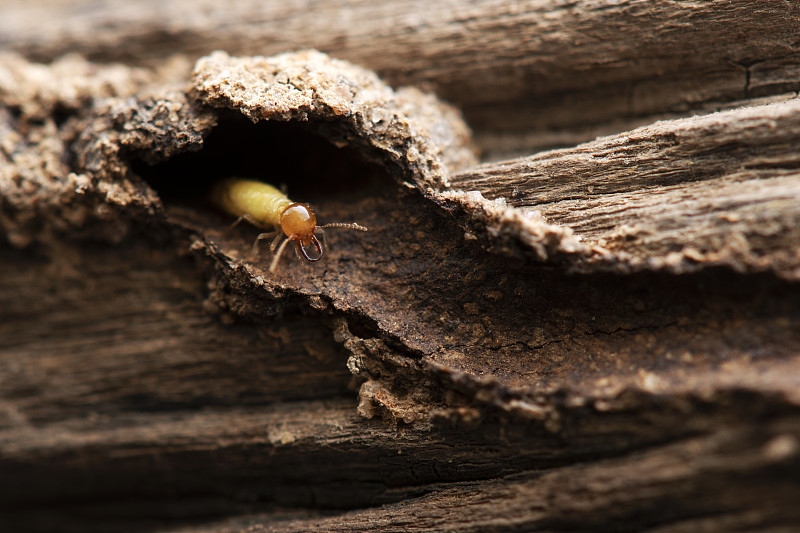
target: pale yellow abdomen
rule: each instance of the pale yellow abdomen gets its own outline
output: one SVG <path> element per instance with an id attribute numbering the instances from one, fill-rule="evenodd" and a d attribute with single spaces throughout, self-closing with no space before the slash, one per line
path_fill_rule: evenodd
<path id="1" fill-rule="evenodd" d="M 261 181 L 237 178 L 230 178 L 217 183 L 213 188 L 211 193 L 212 201 L 220 208 L 234 217 L 239 217 L 243 215 L 248 215 L 266 226 L 280 226 L 280 217 L 282 213 L 292 202 L 278 189 Z"/>

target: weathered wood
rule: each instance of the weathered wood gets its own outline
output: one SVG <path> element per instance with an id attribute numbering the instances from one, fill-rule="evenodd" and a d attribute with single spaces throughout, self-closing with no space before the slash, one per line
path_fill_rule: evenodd
<path id="1" fill-rule="evenodd" d="M 587 248 L 587 260 L 594 266 L 607 265 L 614 269 L 663 268 L 681 273 L 712 264 L 726 265 L 740 271 L 772 270 L 780 276 L 796 280 L 800 274 L 800 173 L 800 100 L 796 100 L 659 123 L 568 149 L 548 152 L 518 160 L 487 164 L 451 178 L 453 188 L 480 191 L 483 195 L 543 216 L 547 221 L 572 228 Z"/>
<path id="2" fill-rule="evenodd" d="M 233 531 L 386 531 L 397 532 L 443 530 L 456 531 L 569 531 L 576 527 L 603 530 L 631 529 L 664 532 L 725 530 L 730 527 L 761 528 L 766 531 L 790 531 L 800 516 L 794 504 L 800 496 L 794 477 L 798 472 L 797 439 L 784 433 L 771 434 L 762 427 L 757 432 L 733 431 L 707 438 L 688 439 L 684 442 L 635 453 L 625 460 L 613 459 L 592 464 L 569 466 L 554 472 L 527 472 L 505 479 L 479 483 L 463 483 L 444 488 L 436 487 L 424 496 L 405 502 L 334 517 L 281 520 L 268 515 L 224 522 L 200 531 L 228 532 Z M 670 495 L 674 500 L 654 507 L 645 495 L 654 492 Z M 729 481 L 735 485 L 733 490 L 719 492 L 714 488 Z M 795 419 L 777 427 L 778 431 L 798 427 Z M 675 520 L 676 511 L 682 519 Z"/>
<path id="3" fill-rule="evenodd" d="M 31 428 L 2 433 L 5 453 L 19 461 L 6 483 L 49 473 L 54 478 L 46 487 L 25 485 L 3 496 L 7 503 L 36 501 L 46 511 L 48 499 L 70 490 L 70 499 L 79 500 L 101 483 L 106 497 L 135 494 L 143 502 L 160 497 L 148 505 L 149 514 L 141 517 L 139 507 L 121 504 L 104 513 L 101 506 L 73 507 L 71 522 L 84 531 L 159 529 L 179 514 L 196 515 L 200 506 L 240 516 L 185 529 L 195 531 L 351 531 L 423 531 L 433 529 L 504 531 L 537 528 L 555 532 L 577 526 L 615 529 L 621 522 L 630 528 L 658 531 L 718 530 L 732 524 L 750 529 L 796 524 L 800 446 L 797 415 L 756 421 L 732 412 L 748 403 L 731 404 L 730 427 L 671 442 L 653 442 L 635 448 L 623 458 L 575 462 L 598 451 L 559 449 L 558 442 L 521 425 L 502 428 L 487 426 L 480 432 L 396 432 L 382 424 L 355 419 L 350 401 L 281 404 L 269 408 L 195 413 L 176 418 L 175 414 L 55 423 L 50 432 Z M 298 519 L 273 506 L 301 506 L 326 507 L 373 506 L 385 503 L 370 510 Z M 626 440 L 624 419 L 609 415 L 603 427 L 605 439 L 572 437 L 590 448 L 612 436 Z M 214 493 L 177 509 L 168 496 L 174 490 Z M 59 528 L 63 516 L 57 506 L 37 517 L 41 529 Z M 11 509 L 5 513 L 6 524 L 14 528 L 26 514 Z M 485 472 L 495 473 L 498 465 L 513 475 L 478 482 Z M 709 421 L 701 416 L 691 422 L 699 430 Z M 127 526 L 111 518 L 125 516 Z M 576 463 L 555 469 L 551 466 L 570 462 Z M 505 446 L 496 446 L 501 433 Z"/>
<path id="4" fill-rule="evenodd" d="M 796 527 L 800 446 L 800 313 L 796 99 L 777 94 L 792 88 L 794 4 L 767 3 L 761 12 L 738 2 L 695 6 L 696 26 L 673 24 L 688 7 L 665 3 L 575 4 L 569 8 L 544 2 L 514 11 L 507 2 L 417 5 L 413 32 L 378 34 L 376 29 L 396 25 L 399 4 L 325 5 L 313 13 L 295 13 L 293 5 L 271 6 L 235 4 L 226 12 L 188 22 L 186 12 L 136 10 L 136 24 L 101 2 L 61 17 L 77 24 L 40 20 L 41 36 L 30 30 L 36 6 L 6 5 L 13 28 L 4 46 L 46 59 L 67 50 L 138 66 L 100 65 L 72 55 L 43 66 L 6 53 L 0 58 L 0 378 L 0 530 L 87 531 L 523 530 L 786 531 Z M 328 42 L 397 80 L 434 83 L 467 113 L 484 141 L 512 133 L 520 142 L 506 151 L 550 143 L 516 136 L 543 130 L 530 114 L 549 101 L 624 94 L 628 83 L 668 82 L 634 117 L 610 103 L 589 117 L 589 130 L 608 115 L 614 129 L 689 101 L 697 109 L 743 97 L 730 88 L 742 71 L 736 64 L 699 76 L 703 68 L 730 60 L 749 67 L 754 96 L 768 95 L 769 105 L 663 122 L 568 149 L 478 166 L 466 128 L 452 108 L 413 88 L 392 89 L 367 70 L 313 51 L 252 58 L 215 53 L 190 66 L 185 56 L 165 61 L 165 47 L 191 55 L 216 45 L 288 48 L 303 36 L 324 42 L 337 32 L 332 13 L 362 18 L 361 41 Z M 365 234 L 329 233 L 330 254 L 323 264 L 303 265 L 287 257 L 273 276 L 266 255 L 250 255 L 255 228 L 237 226 L 210 207 L 203 193 L 213 181 L 232 175 L 258 176 L 287 185 L 292 198 L 313 203 L 322 221 L 356 221 L 370 228 Z M 558 107 L 549 125 L 575 140 L 587 132 L 573 120 L 586 109 Z M 745 31 L 746 38 L 698 44 L 685 36 L 689 30 L 706 37 Z M 554 76 L 535 86 L 527 82 L 543 66 Z M 512 54 L 507 37 L 515 32 L 526 39 Z M 757 71 L 778 82 L 756 89 Z M 672 47 L 654 49 L 648 31 Z M 259 14 L 294 13 L 277 23 Z M 577 38 L 576 51 L 553 45 Z M 392 41 L 399 54 L 374 47 Z M 434 39 L 460 31 L 455 43 Z"/>
<path id="5" fill-rule="evenodd" d="M 102 62 L 160 63 L 167 54 L 186 53 L 193 59 L 220 48 L 236 55 L 269 54 L 312 47 L 369 67 L 396 85 L 421 84 L 434 87 L 443 98 L 458 105 L 478 134 L 479 145 L 495 156 L 555 145 L 568 145 L 643 124 L 665 114 L 707 109 L 733 101 L 799 91 L 796 37 L 800 29 L 800 10 L 796 2 L 762 1 L 756 5 L 746 0 L 685 4 L 667 1 L 580 1 L 566 4 L 549 0 L 482 2 L 475 0 L 373 2 L 369 0 L 317 3 L 310 9 L 305 2 L 266 2 L 241 0 L 220 6 L 216 1 L 167 0 L 129 7 L 115 0 L 99 1 L 18 2 L 5 6 L 0 17 L 0 47 L 15 50 L 38 60 L 49 60 L 71 50 Z"/>
<path id="6" fill-rule="evenodd" d="M 263 404 L 278 400 L 335 397 L 347 393 L 348 373 L 342 362 L 347 357 L 330 346 L 330 334 L 315 321 L 298 316 L 258 327 L 225 325 L 204 309 L 202 296 L 207 289 L 192 262 L 153 249 L 138 247 L 125 253 L 118 249 L 103 259 L 101 254 L 91 256 L 92 265 L 83 264 L 79 256 L 64 249 L 72 257 L 56 262 L 5 254 L 0 285 L 0 336 L 4 352 L 0 366 L 0 387 L 5 398 L 0 427 L 38 424 L 91 413 L 100 417 L 129 412 L 195 407 L 199 405 L 234 405 Z"/>

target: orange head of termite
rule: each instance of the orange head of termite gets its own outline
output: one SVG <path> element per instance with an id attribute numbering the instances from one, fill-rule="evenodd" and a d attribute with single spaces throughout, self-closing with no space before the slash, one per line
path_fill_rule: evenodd
<path id="1" fill-rule="evenodd" d="M 312 262 L 321 260 L 324 253 L 322 245 L 315 234 L 316 229 L 329 228 L 343 228 L 367 231 L 367 228 L 355 223 L 331 223 L 321 226 L 316 226 L 316 216 L 309 205 L 298 203 L 291 203 L 282 213 L 280 217 L 281 228 L 288 240 L 295 240 L 298 254 L 307 261 Z M 312 243 L 316 249 L 316 255 L 310 256 L 305 248 Z"/>
<path id="2" fill-rule="evenodd" d="M 320 260 L 323 255 L 323 249 L 321 244 L 314 233 L 317 228 L 316 221 L 316 217 L 312 209 L 308 205 L 299 203 L 292 203 L 283 211 L 280 217 L 280 224 L 282 230 L 289 240 L 295 240 L 297 249 L 307 261 L 312 262 Z M 305 248 L 305 247 L 313 243 L 317 251 L 316 257 L 310 257 Z"/>

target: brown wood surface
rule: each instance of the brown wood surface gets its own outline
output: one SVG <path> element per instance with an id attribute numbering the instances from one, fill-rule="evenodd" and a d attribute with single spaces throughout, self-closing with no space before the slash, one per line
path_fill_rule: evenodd
<path id="1" fill-rule="evenodd" d="M 141 4 L 13 0 L 0 7 L 0 526 L 2 531 L 672 531 L 795 531 L 800 523 L 800 209 L 797 2 L 430 2 L 228 3 L 166 1 Z M 267 251 L 250 254 L 257 230 L 214 211 L 205 193 L 215 181 L 232 176 L 256 177 L 287 187 L 291 198 L 312 204 L 321 222 L 356 221 L 369 232 L 328 231 L 326 261 L 309 266 L 287 255 L 271 275 Z"/>
<path id="2" fill-rule="evenodd" d="M 272 54 L 312 47 L 375 70 L 394 85 L 423 84 L 463 110 L 482 147 L 497 157 L 510 152 L 524 153 L 536 147 L 571 144 L 653 121 L 653 117 L 714 109 L 730 102 L 798 92 L 800 8 L 796 2 L 775 0 L 686 3 L 658 0 L 557 2 L 552 0 L 500 1 L 460 0 L 375 2 L 370 0 L 322 2 L 239 0 L 222 4 L 213 0 L 151 0 L 130 5 L 120 0 L 54 0 L 33 2 L 7 1 L 0 24 L 0 46 L 46 61 L 72 50 L 99 61 L 159 64 L 169 55 L 183 53 L 195 58 L 220 48 L 234 55 Z"/>

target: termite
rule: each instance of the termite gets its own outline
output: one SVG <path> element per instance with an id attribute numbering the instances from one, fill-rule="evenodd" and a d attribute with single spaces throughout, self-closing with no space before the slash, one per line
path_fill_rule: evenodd
<path id="1" fill-rule="evenodd" d="M 274 272 L 285 248 L 289 242 L 295 241 L 298 258 L 311 262 L 319 261 L 324 255 L 323 245 L 314 232 L 326 228 L 341 228 L 367 231 L 367 228 L 356 223 L 334 223 L 318 226 L 314 212 L 309 205 L 292 201 L 282 192 L 271 185 L 255 180 L 236 178 L 229 178 L 216 183 L 211 191 L 211 200 L 218 207 L 230 215 L 238 217 L 231 227 L 244 220 L 261 229 L 273 228 L 273 231 L 262 233 L 257 236 L 253 246 L 253 255 L 257 253 L 259 242 L 263 239 L 275 237 L 269 249 L 274 254 L 268 271 Z M 316 254 L 310 256 L 306 248 L 313 244 Z"/>

